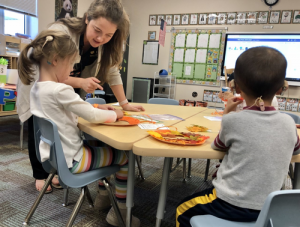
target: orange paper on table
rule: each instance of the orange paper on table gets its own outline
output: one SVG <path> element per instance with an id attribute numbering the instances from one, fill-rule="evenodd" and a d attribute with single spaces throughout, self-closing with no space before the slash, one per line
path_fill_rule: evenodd
<path id="1" fill-rule="evenodd" d="M 180 132 L 172 130 L 160 130 L 158 129 L 154 131 L 148 131 L 149 135 L 155 139 L 156 139 L 162 142 L 179 145 L 184 145 L 191 146 L 200 145 L 204 143 L 209 137 L 208 136 L 204 136 L 200 134 L 193 133 L 187 132 Z M 168 126 L 171 127 L 173 126 Z"/>

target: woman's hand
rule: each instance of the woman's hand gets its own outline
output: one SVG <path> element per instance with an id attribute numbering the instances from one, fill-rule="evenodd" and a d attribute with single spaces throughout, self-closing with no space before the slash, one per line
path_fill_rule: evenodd
<path id="1" fill-rule="evenodd" d="M 128 111 L 136 112 L 145 111 L 145 109 L 140 105 L 131 105 L 128 103 L 122 106 L 123 110 Z"/>
<path id="2" fill-rule="evenodd" d="M 97 107 L 98 109 L 107 110 L 114 110 L 116 109 L 109 105 L 101 104 L 103 105 L 98 105 Z"/>
<path id="3" fill-rule="evenodd" d="M 233 98 L 229 98 L 223 114 L 226 114 L 232 111 L 235 111 L 238 104 L 240 104 L 244 101 L 239 97 L 231 97 Z"/>
<path id="4" fill-rule="evenodd" d="M 98 87 L 101 90 L 103 90 L 103 87 L 99 85 L 100 81 L 97 78 L 93 77 L 88 77 L 90 78 L 83 79 L 81 84 L 81 88 L 86 92 L 89 93 L 93 93 Z"/>

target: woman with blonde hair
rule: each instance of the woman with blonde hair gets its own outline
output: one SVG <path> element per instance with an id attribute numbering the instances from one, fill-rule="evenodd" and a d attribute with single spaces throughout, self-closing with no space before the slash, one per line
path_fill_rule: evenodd
<path id="1" fill-rule="evenodd" d="M 143 106 L 133 105 L 129 104 L 125 95 L 122 82 L 119 71 L 119 67 L 123 59 L 123 49 L 129 33 L 129 18 L 127 14 L 119 0 L 94 0 L 87 11 L 82 18 L 76 17 L 62 19 L 52 24 L 48 29 L 61 31 L 70 36 L 78 49 L 76 59 L 80 59 L 75 65 L 70 77 L 64 83 L 72 86 L 82 98 L 88 93 L 92 93 L 97 88 L 102 89 L 101 84 L 108 83 L 123 110 L 130 111 L 144 111 Z M 38 79 L 39 71 L 37 66 L 33 67 L 37 67 L 34 71 L 30 80 L 26 81 L 19 81 L 17 88 L 18 92 L 17 108 L 20 119 L 23 123 L 28 120 L 28 148 L 34 176 L 39 182 L 48 177 L 36 157 L 34 144 L 32 115 L 30 111 L 30 103 L 29 94 L 34 81 Z M 99 190 L 94 206 L 100 210 L 108 208 L 110 204 L 107 194 L 104 190 Z M 99 107 L 105 110 L 112 108 L 105 105 Z M 41 177 L 37 178 L 37 173 L 43 173 Z M 126 213 L 125 204 L 121 204 L 124 211 Z M 37 190 L 41 190 L 41 187 L 36 184 Z M 99 189 L 103 186 L 99 183 Z"/>

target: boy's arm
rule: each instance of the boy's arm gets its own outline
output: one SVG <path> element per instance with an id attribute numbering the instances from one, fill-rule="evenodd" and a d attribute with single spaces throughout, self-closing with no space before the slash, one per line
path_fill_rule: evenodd
<path id="1" fill-rule="evenodd" d="M 228 147 L 226 147 L 225 142 L 225 140 L 222 141 L 222 133 L 220 130 L 220 132 L 215 139 L 211 145 L 212 148 L 218 150 L 226 151 L 230 148 Z"/>
<path id="2" fill-rule="evenodd" d="M 211 145 L 212 148 L 218 150 L 226 151 L 229 149 L 229 145 L 228 147 L 224 144 L 226 144 L 225 134 L 226 136 L 226 120 L 224 116 L 221 123 L 221 129 L 219 133 Z"/>
<path id="3" fill-rule="evenodd" d="M 65 109 L 90 122 L 95 123 L 108 123 L 115 122 L 117 118 L 117 115 L 115 111 L 111 110 L 103 110 L 96 108 L 94 108 L 91 104 L 86 102 L 82 100 L 78 94 L 76 94 L 71 86 L 63 85 L 61 85 L 55 89 L 54 94 L 56 98 L 57 103 L 63 107 Z"/>

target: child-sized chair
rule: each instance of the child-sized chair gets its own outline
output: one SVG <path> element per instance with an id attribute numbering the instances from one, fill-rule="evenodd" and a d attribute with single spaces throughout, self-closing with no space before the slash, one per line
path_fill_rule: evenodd
<path id="1" fill-rule="evenodd" d="M 289 173 L 288 173 L 290 177 L 292 183 L 293 189 L 295 185 L 294 178 L 295 180 L 294 175 L 294 170 L 293 165 L 291 162 L 289 168 Z M 295 124 L 300 124 L 300 116 L 297 115 L 292 113 L 286 112 L 282 112 L 280 113 L 284 113 L 292 117 L 295 122 Z"/>
<path id="2" fill-rule="evenodd" d="M 79 198 L 70 217 L 66 226 L 72 226 L 75 220 L 76 216 L 80 209 L 85 197 L 86 196 L 89 203 L 92 208 L 93 206 L 93 202 L 89 191 L 87 185 L 93 182 L 101 179 L 104 183 L 109 195 L 112 204 L 117 216 L 120 226 L 125 226 L 124 222 L 122 218 L 114 196 L 108 182 L 105 177 L 114 174 L 120 170 L 120 167 L 118 165 L 114 165 L 93 170 L 78 174 L 72 174 L 69 169 L 66 162 L 62 147 L 61 142 L 56 124 L 50 120 L 41 118 L 34 116 L 33 118 L 34 122 L 35 144 L 39 147 L 40 140 L 46 143 L 50 146 L 50 156 L 48 160 L 42 164 L 48 165 L 46 170 L 50 172 L 49 176 L 46 181 L 44 186 L 28 214 L 23 224 L 27 225 L 44 194 L 56 173 L 59 175 L 59 180 L 60 184 L 64 189 L 71 188 L 81 188 L 81 193 Z M 37 154 L 39 159 L 41 157 Z M 51 170 L 49 171 L 49 167 Z"/>
<path id="3" fill-rule="evenodd" d="M 236 222 L 224 220 L 211 215 L 201 215 L 195 216 L 191 218 L 190 223 L 192 227 L 270 227 L 299 226 L 300 220 L 300 205 L 300 190 L 286 190 L 282 191 L 276 191 L 269 194 L 260 213 L 256 222 Z"/>

